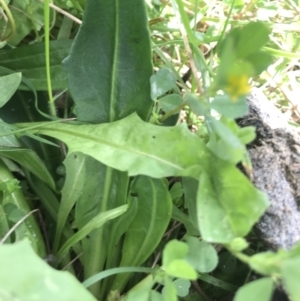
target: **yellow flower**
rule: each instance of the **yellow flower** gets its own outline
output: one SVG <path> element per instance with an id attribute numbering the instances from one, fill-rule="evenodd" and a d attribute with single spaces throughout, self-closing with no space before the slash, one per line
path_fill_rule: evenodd
<path id="1" fill-rule="evenodd" d="M 240 96 L 248 94 L 250 91 L 250 86 L 248 82 L 249 79 L 247 75 L 244 74 L 244 75 L 237 76 L 239 75 L 229 75 L 227 80 L 227 84 L 224 90 L 229 94 L 232 100 L 232 101 L 236 101 Z"/>

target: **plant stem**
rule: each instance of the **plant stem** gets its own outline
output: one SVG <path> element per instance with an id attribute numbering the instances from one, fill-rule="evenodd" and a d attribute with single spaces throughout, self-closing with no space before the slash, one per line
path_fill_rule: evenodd
<path id="1" fill-rule="evenodd" d="M 50 54 L 49 50 L 50 44 L 50 17 L 49 0 L 45 0 L 44 3 L 44 20 L 45 40 L 45 51 L 46 69 L 47 85 L 48 89 L 49 103 L 50 114 L 55 117 L 56 117 L 56 110 L 54 101 L 52 93 L 51 74 L 50 73 Z"/>

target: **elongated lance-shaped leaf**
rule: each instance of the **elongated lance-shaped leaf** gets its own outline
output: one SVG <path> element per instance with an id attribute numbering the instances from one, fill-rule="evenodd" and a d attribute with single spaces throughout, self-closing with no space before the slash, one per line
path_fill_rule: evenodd
<path id="1" fill-rule="evenodd" d="M 137 194 L 138 204 L 138 209 L 135 217 L 126 232 L 122 252 L 122 258 L 120 266 L 140 266 L 149 257 L 159 244 L 170 221 L 172 213 L 172 199 L 167 186 L 162 179 L 153 179 L 149 177 L 139 176 L 133 185 L 132 192 Z M 126 274 L 118 274 L 111 289 L 121 291 L 124 287 L 130 275 Z"/>
<path id="2" fill-rule="evenodd" d="M 82 193 L 84 182 L 86 176 L 85 171 L 85 162 L 86 156 L 81 153 L 75 153 L 68 157 L 64 160 L 64 164 L 66 169 L 66 177 L 63 189 L 62 190 L 62 198 L 57 217 L 57 224 L 53 250 L 54 253 L 57 252 L 62 233 L 66 222 L 71 210 L 79 198 Z"/>
<path id="3" fill-rule="evenodd" d="M 50 124 L 32 131 L 37 133 L 54 137 L 61 140 L 67 144 L 70 154 L 74 152 L 82 152 L 109 166 L 122 171 L 127 171 L 130 176 L 141 174 L 157 178 L 168 176 L 184 175 L 199 176 L 199 164 L 206 165 L 210 155 L 203 142 L 194 134 L 190 132 L 184 124 L 174 127 L 162 127 L 143 122 L 136 114 L 132 115 L 122 120 L 107 124 L 91 125 Z"/>
<path id="4" fill-rule="evenodd" d="M 136 111 L 145 120 L 149 115 L 152 104 L 150 97 L 150 77 L 152 72 L 150 38 L 148 31 L 144 0 L 129 0 L 125 1 L 117 0 L 89 0 L 87 2 L 82 25 L 71 49 L 71 54 L 64 62 L 65 70 L 67 71 L 69 88 L 76 105 L 78 120 L 94 123 L 114 121 L 123 118 Z"/>
<path id="5" fill-rule="evenodd" d="M 57 255 L 58 258 L 61 258 L 68 249 L 84 238 L 93 230 L 102 226 L 109 220 L 115 218 L 123 213 L 127 210 L 127 205 L 124 205 L 111 210 L 110 210 L 106 212 L 102 212 L 100 213 L 86 224 L 86 225 L 69 239 L 68 239 L 58 252 Z"/>

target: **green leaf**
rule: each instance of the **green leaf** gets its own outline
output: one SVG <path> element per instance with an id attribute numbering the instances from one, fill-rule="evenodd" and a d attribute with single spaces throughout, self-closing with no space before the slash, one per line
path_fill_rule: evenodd
<path id="1" fill-rule="evenodd" d="M 9 230 L 9 224 L 7 219 L 6 212 L 5 212 L 3 207 L 0 204 L 0 240 L 6 235 Z M 12 242 L 10 237 L 8 237 L 4 243 L 8 244 Z"/>
<path id="2" fill-rule="evenodd" d="M 240 32 L 239 38 L 237 43 L 237 47 L 236 51 L 239 58 L 244 58 L 251 54 L 256 52 L 259 50 L 268 42 L 269 38 L 269 30 L 267 26 L 263 23 L 261 22 L 250 22 L 241 29 Z"/>
<path id="3" fill-rule="evenodd" d="M 177 296 L 182 297 L 184 297 L 188 295 L 190 286 L 191 286 L 191 282 L 189 280 L 185 279 L 177 279 L 173 281 L 173 285 L 175 286 L 176 290 L 176 292 Z"/>
<path id="4" fill-rule="evenodd" d="M 238 137 L 236 135 L 229 127 L 221 121 L 213 118 L 207 118 L 207 121 L 211 127 L 213 131 L 211 135 L 210 134 L 210 139 L 207 145 L 210 150 L 217 156 L 221 159 L 228 161 L 235 164 L 242 160 L 243 156 L 245 152 L 245 148 Z"/>
<path id="5" fill-rule="evenodd" d="M 1 90 L 0 99 L 0 108 L 10 99 L 17 89 L 20 84 L 22 75 L 20 74 L 22 73 L 14 73 L 12 74 L 0 77 L 0 92 Z"/>
<path id="6" fill-rule="evenodd" d="M 81 240 L 87 236 L 91 231 L 104 225 L 108 220 L 113 219 L 122 214 L 127 210 L 127 205 L 124 205 L 119 207 L 105 212 L 101 212 L 88 223 L 68 240 L 65 243 L 60 249 L 57 254 L 57 257 L 60 258 L 74 245 Z"/>
<path id="7" fill-rule="evenodd" d="M 37 43 L 31 45 L 21 46 L 14 49 L 2 50 L 0 52 L 0 66 L 16 71 L 21 71 L 23 76 L 32 83 L 37 91 L 47 91 L 47 84 L 45 64 L 45 47 L 43 42 Z M 69 53 L 72 42 L 71 40 L 62 40 L 58 41 L 50 41 L 50 50 L 51 64 L 50 69 L 52 89 L 55 90 L 62 90 L 67 88 L 66 81 L 66 74 L 63 69 L 61 63 L 62 61 Z M 19 89 L 28 90 L 26 85 L 21 84 Z M 4 74 L 3 70 L 0 74 Z"/>
<path id="8" fill-rule="evenodd" d="M 300 261 L 300 256 L 297 256 L 299 257 L 289 259 L 284 261 L 281 267 L 281 272 L 283 284 L 286 291 L 290 297 L 292 301 L 299 301 L 300 299 L 300 290 L 299 281 L 300 273 L 299 269 Z"/>
<path id="9" fill-rule="evenodd" d="M 167 187 L 162 179 L 154 179 L 140 175 L 136 180 L 131 192 L 137 194 L 137 197 L 139 206 L 135 217 L 126 232 L 125 238 L 122 251 L 122 258 L 120 266 L 138 266 L 144 262 L 149 257 L 159 244 L 163 236 L 171 218 L 172 206 L 172 201 Z M 128 275 L 117 275 L 113 289 L 117 289 L 121 290 L 127 280 Z"/>
<path id="10" fill-rule="evenodd" d="M 173 277 L 186 279 L 195 280 L 197 279 L 197 273 L 193 267 L 186 261 L 182 259 L 174 259 L 173 261 L 168 264 L 165 268 L 165 272 L 170 276 Z"/>
<path id="11" fill-rule="evenodd" d="M 74 152 L 82 152 L 107 165 L 122 171 L 127 171 L 130 176 L 141 174 L 159 178 L 168 176 L 183 175 L 188 175 L 197 176 L 199 173 L 199 164 L 206 164 L 208 153 L 203 143 L 197 136 L 190 132 L 184 124 L 174 127 L 162 127 L 146 123 L 140 120 L 135 113 L 125 119 L 108 124 L 92 125 L 48 124 L 41 128 L 32 131 L 57 138 L 66 143 L 70 154 Z M 191 152 L 186 150 L 197 150 L 197 152 Z M 172 146 L 172 152 L 169 151 Z"/>
<path id="12" fill-rule="evenodd" d="M 251 282 L 245 285 L 238 290 L 234 298 L 234 301 L 251 301 L 255 300 L 264 301 L 271 301 L 271 299 L 273 291 L 273 286 L 274 288 L 273 282 L 271 278 L 261 278 L 261 279 Z"/>
<path id="13" fill-rule="evenodd" d="M 178 221 L 184 225 L 187 231 L 187 235 L 200 235 L 199 231 L 192 221 L 191 220 L 189 216 L 187 215 L 181 210 L 174 205 L 173 204 L 172 219 Z"/>
<path id="14" fill-rule="evenodd" d="M 237 134 L 237 135 L 241 142 L 245 145 L 251 142 L 255 139 L 256 135 L 255 131 L 256 131 L 255 127 L 251 126 L 246 126 L 248 127 L 239 128 Z"/>
<path id="15" fill-rule="evenodd" d="M 227 117 L 235 119 L 239 117 L 241 117 L 247 114 L 248 112 L 248 108 L 246 100 L 246 97 L 239 97 L 236 102 L 232 102 L 232 101 L 228 95 L 217 95 L 214 99 L 210 104 L 211 108 L 215 110 L 224 116 Z"/>
<path id="16" fill-rule="evenodd" d="M 165 301 L 177 301 L 176 289 L 174 285 L 170 279 L 166 275 L 164 282 L 163 296 Z"/>
<path id="17" fill-rule="evenodd" d="M 252 53 L 245 58 L 247 61 L 251 63 L 255 71 L 253 75 L 254 76 L 256 76 L 260 74 L 265 70 L 266 70 L 269 65 L 271 65 L 274 59 L 270 54 L 261 51 L 257 51 L 259 52 Z"/>
<path id="18" fill-rule="evenodd" d="M 194 95 L 190 93 L 186 92 L 184 96 L 185 100 L 186 98 L 187 103 L 194 113 L 199 116 L 204 116 L 209 113 L 209 109 L 210 109 L 207 104 L 199 99 Z"/>
<path id="19" fill-rule="evenodd" d="M 15 186 L 16 180 L 12 174 L 5 165 L 1 159 L 0 161 L 0 183 L 9 182 L 8 188 L 10 189 L 9 193 L 4 193 L 4 196 L 0 205 L 4 206 L 9 203 L 13 204 L 19 209 L 27 215 L 31 210 L 23 194 L 22 189 Z M 42 257 L 45 256 L 45 247 L 43 239 L 38 225 L 36 220 L 33 215 L 29 215 L 26 219 L 14 232 L 15 236 L 15 241 L 21 240 L 25 238 L 29 239 L 32 246 L 38 255 Z"/>
<path id="20" fill-rule="evenodd" d="M 189 251 L 185 258 L 189 264 L 197 270 L 202 273 L 208 273 L 214 270 L 216 267 L 218 263 L 218 257 L 217 253 L 215 249 L 212 245 L 207 243 L 203 241 L 199 241 L 196 237 L 187 236 L 186 239 L 187 243 L 189 247 Z"/>
<path id="21" fill-rule="evenodd" d="M 4 245 L 0 246 L 0 300 L 10 300 L 5 298 L 24 300 L 37 300 L 50 301 L 57 300 L 72 301 L 76 300 L 97 301 L 80 283 L 75 277 L 67 272 L 58 271 L 49 266 L 45 261 L 41 259 L 36 255 L 28 241 L 26 240 L 10 245 Z"/>
<path id="22" fill-rule="evenodd" d="M 156 74 L 151 76 L 150 80 L 151 86 L 151 96 L 152 100 L 156 100 L 159 96 L 161 96 L 176 86 L 176 77 L 169 69 L 165 68 L 161 68 Z"/>
<path id="23" fill-rule="evenodd" d="M 174 200 L 178 198 L 181 198 L 183 196 L 183 192 L 182 185 L 180 182 L 176 182 L 172 187 L 171 186 L 170 193 L 173 201 Z"/>
<path id="24" fill-rule="evenodd" d="M 187 207 L 189 218 L 193 225 L 198 225 L 197 212 L 197 202 L 196 202 L 198 187 L 198 180 L 195 179 L 190 177 L 184 177 L 182 180 L 184 195 L 184 205 L 186 209 Z"/>
<path id="25" fill-rule="evenodd" d="M 240 171 L 235 167 L 221 160 L 215 160 L 210 162 L 210 168 L 209 175 L 203 172 L 200 176 L 197 199 L 197 214 L 200 231 L 204 240 L 211 242 L 228 243 L 235 238 L 245 236 L 251 229 L 269 205 L 266 195 L 256 189 Z"/>
<path id="26" fill-rule="evenodd" d="M 33 150 L 29 149 L 15 149 L 1 148 L 0 146 L 0 155 L 4 157 L 8 158 L 18 163 L 26 169 L 31 172 L 47 184 L 51 188 L 55 191 L 55 184 L 53 179 L 43 162 L 39 157 Z"/>
<path id="27" fill-rule="evenodd" d="M 171 95 L 167 95 L 161 98 L 157 101 L 160 107 L 166 112 L 170 111 L 174 109 L 183 103 L 183 100 L 181 96 L 177 94 L 169 94 Z M 174 114 L 178 113 L 180 110 L 179 108 L 178 111 L 174 112 Z"/>
<path id="28" fill-rule="evenodd" d="M 70 55 L 64 62 L 64 67 L 68 74 L 68 80 L 69 88 L 76 105 L 77 115 L 80 121 L 84 121 L 94 123 L 115 121 L 135 112 L 144 120 L 148 118 L 152 105 L 150 97 L 150 84 L 149 80 L 152 72 L 150 38 L 147 26 L 147 19 L 144 0 L 129 0 L 125 1 L 113 0 L 108 2 L 104 0 L 89 0 L 86 4 L 83 22 L 72 47 Z"/>
<path id="29" fill-rule="evenodd" d="M 15 33 L 9 40 L 10 45 L 15 46 L 19 44 L 21 40 L 32 32 L 36 32 L 40 30 L 43 24 L 43 3 L 32 1 L 14 0 L 13 6 L 10 10 L 15 23 L 17 29 Z M 6 18 L 0 18 L 0 28 L 7 28 L 7 23 Z M 7 0 L 6 3 L 10 3 Z M 40 37 L 35 37 L 38 39 Z M 31 38 L 34 40 L 34 37 Z"/>
<path id="30" fill-rule="evenodd" d="M 84 165 L 85 160 L 86 156 L 81 153 L 74 153 L 68 157 L 63 162 L 66 169 L 66 177 L 64 185 L 62 191 L 62 196 L 57 217 L 57 223 L 56 228 L 55 239 L 53 249 L 53 253 L 57 252 L 62 233 L 66 222 L 71 210 L 83 192 L 83 188 L 85 183 L 84 180 L 86 177 Z"/>
<path id="31" fill-rule="evenodd" d="M 187 244 L 183 242 L 176 240 L 170 240 L 166 245 L 163 251 L 162 258 L 162 267 L 165 268 L 173 261 L 177 259 L 184 259 L 188 252 L 189 248 Z"/>

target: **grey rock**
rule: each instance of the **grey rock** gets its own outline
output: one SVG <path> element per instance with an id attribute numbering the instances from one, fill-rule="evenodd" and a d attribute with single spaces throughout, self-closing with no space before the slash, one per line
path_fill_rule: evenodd
<path id="1" fill-rule="evenodd" d="M 267 244 L 270 249 L 275 250 L 279 248 L 290 249 L 296 242 L 300 241 L 300 213 L 299 209 L 300 199 L 300 139 L 299 135 L 288 123 L 286 118 L 265 96 L 260 90 L 255 89 L 248 98 L 249 108 L 249 114 L 238 122 L 240 126 L 246 126 L 251 125 L 255 127 L 257 136 L 254 142 L 249 145 L 248 149 L 253 168 L 252 178 L 254 185 L 268 195 L 270 202 L 270 206 L 257 224 L 256 227 L 261 239 Z"/>

